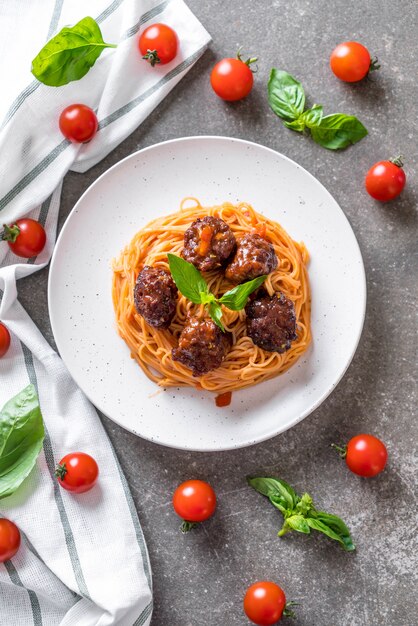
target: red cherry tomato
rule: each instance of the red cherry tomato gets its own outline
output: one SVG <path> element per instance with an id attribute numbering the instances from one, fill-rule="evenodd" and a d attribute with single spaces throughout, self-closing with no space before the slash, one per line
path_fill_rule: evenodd
<path id="1" fill-rule="evenodd" d="M 252 585 L 248 588 L 244 598 L 244 610 L 248 618 L 255 624 L 261 626 L 269 626 L 278 622 L 281 618 L 286 607 L 286 597 L 282 589 L 276 583 L 265 581 L 260 581 Z"/>
<path id="2" fill-rule="evenodd" d="M 4 225 L 4 229 L 2 238 L 8 242 L 9 247 L 15 255 L 25 258 L 30 258 L 40 253 L 44 248 L 46 241 L 46 234 L 42 225 L 38 222 L 30 218 L 19 219 L 10 226 Z"/>
<path id="3" fill-rule="evenodd" d="M 98 128 L 98 121 L 95 113 L 89 106 L 82 104 L 72 104 L 64 109 L 61 114 L 59 120 L 59 126 L 63 135 L 73 143 L 84 143 L 90 141 L 96 133 Z"/>
<path id="4" fill-rule="evenodd" d="M 210 77 L 212 88 L 219 97 L 227 101 L 236 101 L 245 98 L 250 92 L 253 86 L 253 73 L 250 68 L 251 63 L 253 63 L 258 59 L 255 57 L 243 62 L 239 50 L 236 58 L 226 58 L 217 63 L 213 69 Z"/>
<path id="5" fill-rule="evenodd" d="M 370 54 L 366 47 L 357 42 L 351 41 L 339 44 L 333 51 L 330 58 L 330 65 L 333 72 L 340 80 L 347 82 L 356 82 L 361 80 L 367 75 L 370 70 L 378 69 L 375 60 L 372 64 Z"/>
<path id="6" fill-rule="evenodd" d="M 383 442 L 374 436 L 366 434 L 361 434 L 352 438 L 347 444 L 346 461 L 347 465 L 352 472 L 363 477 L 372 477 L 382 472 L 386 465 L 388 455 L 387 450 Z"/>
<path id="7" fill-rule="evenodd" d="M 388 201 L 397 197 L 402 191 L 406 182 L 405 172 L 402 168 L 403 164 L 400 158 L 396 156 L 393 160 L 376 162 L 368 172 L 365 179 L 365 184 L 367 192 L 375 199 L 381 201 Z"/>
<path id="8" fill-rule="evenodd" d="M 173 506 L 176 513 L 184 520 L 188 522 L 201 522 L 212 516 L 216 507 L 216 496 L 212 487 L 206 482 L 199 480 L 188 480 L 180 485 L 175 491 L 173 497 Z"/>
<path id="9" fill-rule="evenodd" d="M 4 356 L 7 352 L 10 346 L 10 334 L 6 326 L 4 326 L 0 321 L 0 358 Z"/>
<path id="10" fill-rule="evenodd" d="M 12 558 L 16 554 L 19 549 L 21 541 L 20 531 L 16 525 L 11 521 L 2 517 L 0 520 L 0 562 L 2 563 Z"/>
<path id="11" fill-rule="evenodd" d="M 170 27 L 164 24 L 158 23 L 150 26 L 144 30 L 139 39 L 139 49 L 143 59 L 147 60 L 153 67 L 157 64 L 166 64 L 173 60 L 177 54 L 178 44 L 178 38 L 176 32 Z"/>
<path id="12" fill-rule="evenodd" d="M 91 489 L 95 484 L 98 478 L 99 470 L 97 463 L 90 455 L 82 452 L 76 452 L 68 454 L 62 458 L 55 472 L 61 486 L 67 490 L 76 493 L 82 493 Z"/>

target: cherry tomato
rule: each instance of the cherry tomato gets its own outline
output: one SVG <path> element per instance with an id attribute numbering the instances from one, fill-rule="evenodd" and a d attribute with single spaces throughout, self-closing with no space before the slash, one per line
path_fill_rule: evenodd
<path id="1" fill-rule="evenodd" d="M 404 187 L 406 182 L 405 172 L 402 168 L 403 164 L 399 156 L 395 158 L 387 161 L 381 161 L 374 164 L 367 174 L 365 180 L 366 191 L 375 199 L 381 201 L 388 201 L 394 199 L 400 194 Z"/>
<path id="2" fill-rule="evenodd" d="M 244 610 L 248 618 L 255 624 L 262 626 L 268 626 L 274 624 L 280 620 L 286 608 L 286 596 L 282 589 L 275 583 L 266 581 L 260 581 L 250 586 L 247 590 L 244 599 Z"/>
<path id="3" fill-rule="evenodd" d="M 367 477 L 372 477 L 382 472 L 386 465 L 388 455 L 387 450 L 383 442 L 374 436 L 366 434 L 361 434 L 352 438 L 347 444 L 346 461 L 347 465 L 352 472 L 360 476 Z"/>
<path id="4" fill-rule="evenodd" d="M 72 104 L 64 109 L 61 114 L 59 120 L 59 127 L 63 135 L 73 143 L 84 143 L 90 141 L 96 133 L 98 128 L 98 121 L 95 113 L 89 106 L 82 104 Z"/>
<path id="5" fill-rule="evenodd" d="M 162 23 L 158 23 L 150 26 L 144 30 L 139 39 L 139 49 L 143 59 L 147 60 L 153 68 L 157 64 L 166 64 L 173 60 L 177 54 L 178 44 L 178 38 L 176 32 L 170 27 Z"/>
<path id="6" fill-rule="evenodd" d="M 95 484 L 98 478 L 99 470 L 97 463 L 90 455 L 82 452 L 76 452 L 68 454 L 62 458 L 55 472 L 61 486 L 67 490 L 76 493 L 82 493 L 91 489 Z"/>
<path id="7" fill-rule="evenodd" d="M 357 42 L 351 41 L 342 43 L 335 48 L 332 53 L 330 59 L 330 66 L 334 74 L 340 79 L 346 82 L 356 82 L 362 80 L 370 71 L 378 69 L 377 60 L 372 62 L 368 48 Z"/>
<path id="8" fill-rule="evenodd" d="M 10 334 L 6 326 L 4 326 L 0 321 L 0 358 L 4 356 L 7 352 L 10 346 Z"/>
<path id="9" fill-rule="evenodd" d="M 212 487 L 206 482 L 199 480 L 188 480 L 180 485 L 175 491 L 173 497 L 173 506 L 176 513 L 186 522 L 190 522 L 194 523 L 204 521 L 213 515 L 216 507 L 216 496 Z M 182 530 L 187 530 L 190 528 L 186 525 Z"/>
<path id="10" fill-rule="evenodd" d="M 2 236 L 3 240 L 7 241 L 10 249 L 18 256 L 25 258 L 30 258 L 40 253 L 44 248 L 46 241 L 46 234 L 42 225 L 38 222 L 30 218 L 19 219 L 10 226 L 4 225 L 4 230 Z"/>
<path id="11" fill-rule="evenodd" d="M 16 525 L 11 521 L 2 517 L 0 520 L 0 562 L 2 563 L 12 558 L 16 554 L 19 549 L 21 541 L 20 531 Z"/>
<path id="12" fill-rule="evenodd" d="M 243 62 L 239 50 L 236 58 L 226 58 L 217 63 L 213 69 L 210 77 L 212 88 L 219 97 L 227 101 L 236 101 L 245 98 L 250 92 L 253 86 L 253 73 L 249 66 L 258 59 L 255 57 Z"/>

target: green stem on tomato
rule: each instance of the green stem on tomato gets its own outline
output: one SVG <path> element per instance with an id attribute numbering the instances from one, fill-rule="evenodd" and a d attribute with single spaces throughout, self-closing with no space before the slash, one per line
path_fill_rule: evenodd
<path id="1" fill-rule="evenodd" d="M 18 236 L 19 236 L 20 232 L 20 228 L 15 224 L 11 226 L 9 226 L 5 224 L 3 224 L 3 228 L 4 228 L 3 232 L 1 234 L 1 239 L 5 241 L 8 241 L 12 243 L 15 243 Z"/>
<path id="2" fill-rule="evenodd" d="M 64 463 L 62 464 L 58 464 L 57 468 L 56 468 L 54 473 L 56 477 L 61 479 L 62 481 L 67 473 L 67 471 L 66 464 Z"/>
<path id="3" fill-rule="evenodd" d="M 287 601 L 286 604 L 282 614 L 285 617 L 295 618 L 296 616 L 293 610 L 292 611 L 292 607 L 297 606 L 299 606 L 299 603 L 294 601 Z"/>
<path id="4" fill-rule="evenodd" d="M 237 53 L 236 58 L 241 61 L 250 68 L 253 73 L 255 73 L 258 71 L 258 67 L 252 68 L 250 66 L 258 61 L 258 57 L 250 57 L 245 61 L 244 62 L 241 55 L 242 47 L 243 46 L 239 46 Z"/>
<path id="5" fill-rule="evenodd" d="M 156 66 L 155 65 L 160 63 L 161 61 L 158 55 L 157 50 L 152 50 L 148 49 L 146 54 L 142 57 L 145 60 L 149 61 L 152 67 Z"/>
<path id="6" fill-rule="evenodd" d="M 196 524 L 195 522 L 191 522 L 186 520 L 184 520 L 180 528 L 181 532 L 184 534 L 190 531 Z"/>
<path id="7" fill-rule="evenodd" d="M 369 69 L 369 73 L 380 69 L 381 66 L 380 65 L 378 62 L 378 60 L 376 56 L 374 59 L 371 59 Z"/>
<path id="8" fill-rule="evenodd" d="M 397 156 L 390 158 L 389 161 L 394 164 L 400 168 L 403 168 L 404 165 L 403 160 L 403 155 L 397 155 Z"/>
<path id="9" fill-rule="evenodd" d="M 342 459 L 345 459 L 347 454 L 347 446 L 342 447 L 333 443 L 331 444 L 330 444 L 332 448 L 336 450 Z"/>

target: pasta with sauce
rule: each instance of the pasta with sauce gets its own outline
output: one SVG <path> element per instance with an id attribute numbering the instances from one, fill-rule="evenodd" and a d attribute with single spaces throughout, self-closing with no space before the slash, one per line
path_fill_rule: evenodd
<path id="1" fill-rule="evenodd" d="M 307 349 L 311 341 L 310 310 L 310 292 L 307 268 L 309 254 L 304 244 L 295 242 L 278 223 L 259 214 L 249 204 L 242 202 L 235 205 L 228 202 L 204 208 L 196 198 L 184 198 L 178 212 L 154 220 L 141 229 L 113 262 L 112 295 L 118 333 L 129 347 L 131 354 L 148 377 L 162 387 L 191 386 L 219 393 L 233 391 L 253 385 L 281 374 L 291 367 Z M 188 317 L 199 311 L 199 305 L 194 304 L 179 293 L 174 317 L 169 328 L 164 330 L 151 327 L 136 310 L 134 302 L 134 289 L 137 276 L 145 265 L 168 270 L 167 252 L 179 256 L 184 244 L 184 233 L 193 221 L 208 215 L 218 217 L 227 223 L 238 240 L 246 234 L 256 232 L 270 241 L 279 260 L 279 266 L 268 275 L 263 286 L 270 296 L 277 292 L 282 293 L 294 303 L 296 318 L 296 338 L 285 353 L 268 352 L 255 345 L 246 332 L 246 315 L 244 310 L 233 311 L 222 306 L 222 320 L 226 330 L 232 338 L 232 346 L 222 363 L 218 368 L 196 378 L 186 366 L 172 358 L 172 349 L 176 347 L 180 335 Z M 225 277 L 223 272 L 213 270 L 205 273 L 205 279 L 214 295 L 221 295 L 233 286 Z"/>

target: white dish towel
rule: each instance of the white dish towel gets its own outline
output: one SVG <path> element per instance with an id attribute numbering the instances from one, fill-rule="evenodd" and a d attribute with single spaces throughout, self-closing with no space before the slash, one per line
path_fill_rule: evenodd
<path id="1" fill-rule="evenodd" d="M 0 5 L 0 60 L 3 89 L 0 95 L 0 120 L 4 120 L 0 130 L 0 223 L 10 223 L 24 215 L 42 221 L 47 233 L 47 245 L 39 256 L 26 262 L 13 255 L 5 242 L 0 242 L 0 320 L 11 330 L 12 342 L 9 351 L 0 361 L 0 405 L 32 382 L 37 387 L 46 428 L 44 448 L 32 473 L 15 494 L 0 501 L 0 514 L 16 522 L 22 532 L 22 548 L 12 560 L 0 565 L 0 626 L 65 626 L 148 625 L 151 619 L 152 595 L 151 571 L 146 546 L 128 487 L 112 448 L 94 409 L 73 382 L 61 360 L 48 344 L 17 300 L 16 280 L 44 267 L 49 261 L 55 241 L 62 178 L 69 169 L 82 172 L 99 161 L 136 128 L 199 58 L 209 43 L 210 37 L 182 0 L 60 0 L 7 0 Z M 98 20 L 105 42 L 120 44 L 116 49 L 106 49 L 85 78 L 59 88 L 48 87 L 37 82 L 30 73 L 30 62 L 48 39 L 65 25 L 75 23 L 88 14 Z M 65 453 L 79 450 L 92 453 L 100 467 L 99 484 L 89 492 L 78 496 L 60 489 L 53 476 L 54 467 Z M 179 56 L 169 64 L 152 68 L 141 60 L 137 47 L 139 32 L 157 20 L 175 28 L 181 42 Z M 68 104 L 83 102 L 98 111 L 99 131 L 92 142 L 81 146 L 71 144 L 60 135 L 57 123 L 60 112 Z"/>

